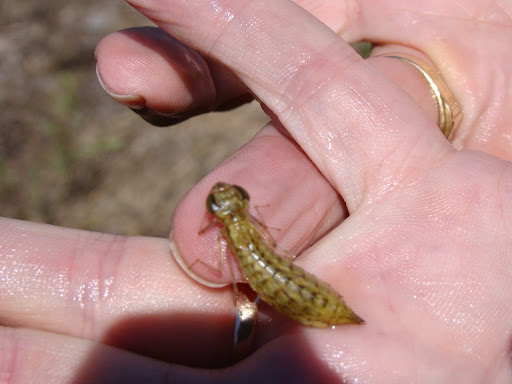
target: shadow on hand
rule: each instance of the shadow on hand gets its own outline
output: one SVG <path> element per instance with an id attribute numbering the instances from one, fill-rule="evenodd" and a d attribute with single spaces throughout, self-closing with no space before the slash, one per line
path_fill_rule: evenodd
<path id="1" fill-rule="evenodd" d="M 254 353 L 237 364 L 232 365 L 232 346 L 234 318 L 230 316 L 214 316 L 195 313 L 177 315 L 143 315 L 124 320 L 113 327 L 100 344 L 90 353 L 89 357 L 83 364 L 73 383 L 122 383 L 183 382 L 173 376 L 173 370 L 179 371 L 178 377 L 191 376 L 185 382 L 204 382 L 204 377 L 211 377 L 212 382 L 223 382 L 223 377 L 237 377 L 237 382 L 252 383 L 267 378 L 264 382 L 285 383 L 340 383 L 340 377 L 314 355 L 306 340 L 300 332 L 301 326 L 285 319 L 280 314 L 272 313 L 273 321 L 255 330 L 265 335 L 258 337 L 260 341 Z M 122 353 L 108 348 L 104 344 L 122 350 Z M 203 368 L 198 371 L 188 367 Z M 205 369 L 210 370 L 210 374 L 205 374 Z"/>

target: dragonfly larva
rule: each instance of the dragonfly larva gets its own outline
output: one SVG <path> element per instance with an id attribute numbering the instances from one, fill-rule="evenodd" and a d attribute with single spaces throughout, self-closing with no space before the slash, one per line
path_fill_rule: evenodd
<path id="1" fill-rule="evenodd" d="M 220 182 L 213 186 L 208 196 L 206 204 L 209 212 L 215 216 L 215 220 L 223 225 L 220 235 L 226 239 L 229 248 L 237 258 L 243 275 L 253 290 L 257 292 L 261 299 L 276 309 L 289 317 L 309 326 L 324 327 L 346 323 L 361 323 L 365 322 L 347 306 L 338 292 L 325 283 L 296 265 L 292 261 L 280 256 L 275 252 L 276 248 L 261 231 L 261 226 L 253 220 L 248 212 L 249 204 L 249 195 L 242 187 Z"/>

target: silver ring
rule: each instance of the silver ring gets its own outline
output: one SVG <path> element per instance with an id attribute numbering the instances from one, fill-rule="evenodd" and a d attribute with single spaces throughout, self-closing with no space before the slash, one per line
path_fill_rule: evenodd
<path id="1" fill-rule="evenodd" d="M 236 362 L 242 360 L 250 354 L 252 350 L 256 326 L 259 297 L 254 301 L 251 301 L 244 293 L 239 290 L 236 299 L 236 314 L 233 343 L 233 361 Z"/>

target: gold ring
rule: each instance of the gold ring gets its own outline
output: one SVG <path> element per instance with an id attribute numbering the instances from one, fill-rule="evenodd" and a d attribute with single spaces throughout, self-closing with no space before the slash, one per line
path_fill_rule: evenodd
<path id="1" fill-rule="evenodd" d="M 234 332 L 233 347 L 233 362 L 240 361 L 250 354 L 252 350 L 257 319 L 258 304 L 259 298 L 252 302 L 242 291 L 238 290 L 236 301 L 236 316 Z"/>
<path id="2" fill-rule="evenodd" d="M 401 60 L 411 65 L 421 72 L 421 73 L 428 82 L 433 98 L 437 105 L 438 109 L 438 120 L 437 124 L 440 129 L 447 139 L 451 139 L 453 136 L 462 119 L 462 111 L 455 97 L 441 76 L 439 72 L 423 61 L 412 56 L 404 54 L 392 54 L 383 56 L 387 58 L 392 58 Z"/>

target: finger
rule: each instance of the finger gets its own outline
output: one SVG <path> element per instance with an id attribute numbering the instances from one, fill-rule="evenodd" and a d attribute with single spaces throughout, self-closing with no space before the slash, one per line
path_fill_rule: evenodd
<path id="1" fill-rule="evenodd" d="M 172 365 L 108 346 L 67 336 L 26 329 L 16 329 L 0 327 L 0 377 L 7 378 L 9 383 L 27 383 L 31 382 L 56 384 L 63 383 L 159 383 L 171 381 L 193 383 L 207 382 L 212 374 L 206 370 L 197 370 L 177 365 Z"/>
<path id="2" fill-rule="evenodd" d="M 127 238 L 0 218 L 0 318 L 3 325 L 36 328 L 98 341 L 169 361 L 194 365 L 224 365 L 231 361 L 233 327 L 234 323 L 233 297 L 230 289 L 209 289 L 188 278 L 170 255 L 167 240 L 147 238 Z"/>
<path id="3" fill-rule="evenodd" d="M 160 29 L 147 27 L 129 29 L 111 34 L 100 42 L 95 53 L 98 62 L 97 71 L 99 81 L 107 93 L 120 103 L 129 107 L 153 125 L 162 126 L 173 125 L 203 112 L 230 109 L 251 100 L 252 96 L 238 79 L 221 65 L 197 54 L 194 50 L 187 48 Z M 350 39 L 349 30 L 346 26 L 349 22 L 348 18 L 339 18 L 341 14 L 355 15 L 347 9 L 347 5 L 340 2 L 330 3 L 305 0 L 298 3 L 337 32 L 344 31 L 343 38 Z"/>
<path id="4" fill-rule="evenodd" d="M 347 216 L 346 206 L 337 193 L 318 170 L 292 140 L 270 124 L 257 135 L 253 140 L 227 159 L 208 175 L 185 196 L 176 208 L 173 221 L 172 241 L 184 268 L 209 282 L 222 283 L 230 283 L 233 278 L 226 263 L 231 263 L 235 270 L 235 279 L 239 280 L 241 276 L 236 263 L 233 259 L 224 260 L 223 270 L 217 272 L 220 257 L 217 247 L 218 226 L 202 234 L 198 233 L 205 225 L 206 199 L 210 189 L 215 183 L 220 181 L 237 184 L 247 190 L 250 196 L 250 213 L 266 225 L 269 233 L 281 248 L 298 254 L 330 230 Z M 255 211 L 254 206 L 261 207 Z"/>
<path id="5" fill-rule="evenodd" d="M 361 202 L 376 199 L 410 172 L 405 171 L 428 158 L 431 163 L 450 149 L 444 138 L 413 101 L 390 81 L 368 65 L 336 35 L 306 12 L 292 3 L 279 1 L 270 1 L 245 3 L 220 1 L 215 8 L 202 1 L 182 3 L 171 0 L 165 2 L 141 1 L 130 2 L 136 7 L 143 8 L 143 13 L 183 41 L 222 62 L 236 73 L 276 116 L 324 175 L 342 194 L 350 211 L 356 209 Z M 244 49 L 243 59 L 239 54 L 239 49 Z M 206 29 L 206 25 L 215 27 Z"/>
<path id="6" fill-rule="evenodd" d="M 229 71 L 220 65 L 205 58 L 192 49 L 187 47 L 158 28 L 144 27 L 130 29 L 114 33 L 103 39 L 97 47 L 96 52 L 98 77 L 105 90 L 117 101 L 131 108 L 152 124 L 160 126 L 175 124 L 195 115 L 209 111 L 229 109 L 251 100 L 252 98 L 243 84 Z"/>
<path id="7" fill-rule="evenodd" d="M 143 27 L 130 29 L 112 34 L 101 41 L 96 51 L 98 77 L 105 90 L 117 101 L 131 108 L 151 124 L 159 126 L 173 125 L 203 112 L 232 108 L 252 99 L 246 89 L 233 74 L 220 65 L 201 56 L 177 41 L 158 28 Z M 437 118 L 435 107 L 427 84 L 418 72 L 405 63 L 398 62 L 390 65 L 388 59 L 372 59 L 372 64 L 389 76 L 419 103 L 433 118 Z M 357 36 L 354 28 L 350 28 L 349 17 L 339 18 L 340 14 L 355 14 L 346 9 L 347 4 L 303 1 L 299 4 L 333 29 L 341 33 L 344 38 L 351 41 Z M 204 64 L 204 72 L 211 76 L 197 76 L 198 69 Z M 407 49 L 396 46 L 391 50 L 396 53 Z M 383 46 L 376 49 L 382 51 Z"/>

